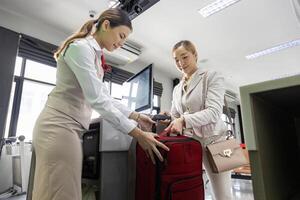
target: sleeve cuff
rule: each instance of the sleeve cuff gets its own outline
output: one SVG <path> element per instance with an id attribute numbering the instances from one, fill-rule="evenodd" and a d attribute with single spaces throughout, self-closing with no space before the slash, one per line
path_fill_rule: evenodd
<path id="1" fill-rule="evenodd" d="M 185 121 L 185 128 L 189 129 L 192 128 L 193 128 L 192 123 L 191 117 L 188 113 L 187 115 L 183 115 L 183 117 Z"/>
<path id="2" fill-rule="evenodd" d="M 128 119 L 130 115 L 133 111 L 129 110 L 128 110 L 124 110 L 123 113 Z"/>
<path id="3" fill-rule="evenodd" d="M 120 125 L 123 127 L 120 127 L 120 130 L 123 130 L 124 133 L 129 134 L 135 127 L 136 129 L 137 123 L 134 122 L 134 121 L 127 118 L 126 117 L 126 122 L 125 120 L 123 124 Z"/>

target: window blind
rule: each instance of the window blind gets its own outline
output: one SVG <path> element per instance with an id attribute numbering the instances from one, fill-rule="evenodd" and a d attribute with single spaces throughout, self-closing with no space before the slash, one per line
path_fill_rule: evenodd
<path id="1" fill-rule="evenodd" d="M 38 62 L 55 67 L 56 67 L 56 62 L 53 56 L 55 51 L 58 47 L 54 45 L 45 42 L 29 36 L 22 34 L 20 35 L 20 39 L 18 55 L 25 58 Z"/>
<path id="2" fill-rule="evenodd" d="M 21 35 L 19 46 L 19 50 L 18 55 L 25 58 L 48 65 L 55 67 L 56 67 L 56 62 L 53 56 L 55 51 L 58 47 L 54 45 L 26 35 L 22 34 Z M 134 74 L 125 70 L 116 67 L 112 67 L 112 71 L 111 72 L 107 72 L 104 77 L 104 81 L 110 81 L 117 84 L 122 84 L 132 76 L 134 75 Z M 163 91 L 163 88 L 161 83 L 154 81 L 153 82 L 153 91 L 154 95 L 161 96 Z"/>

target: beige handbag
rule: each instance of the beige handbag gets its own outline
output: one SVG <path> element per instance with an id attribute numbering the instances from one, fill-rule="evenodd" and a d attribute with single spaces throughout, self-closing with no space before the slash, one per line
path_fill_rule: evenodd
<path id="1" fill-rule="evenodd" d="M 214 173 L 218 173 L 231 170 L 248 164 L 248 161 L 244 154 L 242 149 L 240 146 L 238 141 L 234 138 L 233 137 L 233 131 L 229 130 L 228 130 L 224 132 L 224 136 L 227 135 L 226 140 L 211 143 L 206 146 L 206 151 L 209 163 L 210 163 L 211 168 Z M 205 73 L 203 83 L 204 83 L 203 90 L 203 102 L 205 102 L 206 93 L 205 90 L 207 90 L 206 85 L 207 73 Z M 224 101 L 227 112 L 227 115 L 230 115 L 230 113 L 225 96 L 224 97 Z M 232 130 L 234 130 L 233 124 L 230 116 L 228 116 L 231 127 L 232 125 Z"/>
<path id="2" fill-rule="evenodd" d="M 218 173 L 231 170 L 248 164 L 248 162 L 244 154 L 242 149 L 236 139 L 232 138 L 223 141 L 210 144 L 206 146 L 207 152 L 208 161 L 209 161 L 211 168 L 214 173 Z"/>

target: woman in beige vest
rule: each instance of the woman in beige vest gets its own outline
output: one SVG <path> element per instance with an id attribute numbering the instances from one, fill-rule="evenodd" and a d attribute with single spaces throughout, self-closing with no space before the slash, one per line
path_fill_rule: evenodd
<path id="1" fill-rule="evenodd" d="M 96 110 L 102 117 L 113 125 L 117 129 L 124 133 L 136 138 L 138 142 L 151 158 L 154 163 L 154 153 L 158 156 L 160 160 L 164 160 L 157 149 L 157 146 L 169 150 L 166 146 L 156 140 L 153 134 L 141 131 L 130 119 L 137 121 L 140 124 L 148 125 L 154 122 L 149 117 L 132 111 L 111 97 L 103 82 L 103 76 L 107 68 L 104 61 L 102 49 L 112 51 L 122 46 L 124 42 L 132 31 L 131 21 L 126 13 L 118 9 L 109 9 L 104 12 L 95 20 L 90 20 L 84 24 L 80 30 L 65 41 L 55 54 L 57 62 L 57 75 L 56 86 L 49 95 L 46 105 L 37 120 L 33 134 L 33 144 L 36 154 L 36 166 L 33 191 L 33 200 L 81 200 L 81 194 L 82 149 L 79 137 L 89 126 L 91 114 L 91 109 Z"/>
<path id="2" fill-rule="evenodd" d="M 171 112 L 173 120 L 167 129 L 176 133 L 182 133 L 187 136 L 197 139 L 203 145 L 203 164 L 211 184 L 214 196 L 214 200 L 232 200 L 231 187 L 231 172 L 213 173 L 207 159 L 205 151 L 205 146 L 210 142 L 216 140 L 223 139 L 222 135 L 217 135 L 227 130 L 221 118 L 225 90 L 224 85 L 224 78 L 219 73 L 211 71 L 206 72 L 197 67 L 197 63 L 198 55 L 195 46 L 189 41 L 185 40 L 177 43 L 173 48 L 173 56 L 175 60 L 177 68 L 182 72 L 183 76 L 179 84 L 174 88 Z M 205 72 L 207 76 L 206 83 L 207 88 L 205 102 L 202 102 L 203 82 Z"/>

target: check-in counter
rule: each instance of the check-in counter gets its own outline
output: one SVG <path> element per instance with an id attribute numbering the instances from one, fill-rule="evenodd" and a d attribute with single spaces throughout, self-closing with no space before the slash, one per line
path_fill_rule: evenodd
<path id="1" fill-rule="evenodd" d="M 92 184 L 97 185 L 99 192 L 96 193 L 101 200 L 124 200 L 128 199 L 128 169 L 128 152 L 133 138 L 116 129 L 106 121 L 100 118 L 99 118 L 92 121 L 89 131 L 83 135 L 83 152 L 84 156 L 83 169 L 83 183 Z"/>

